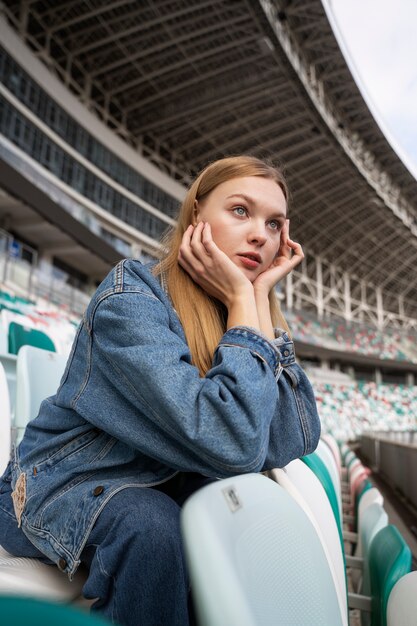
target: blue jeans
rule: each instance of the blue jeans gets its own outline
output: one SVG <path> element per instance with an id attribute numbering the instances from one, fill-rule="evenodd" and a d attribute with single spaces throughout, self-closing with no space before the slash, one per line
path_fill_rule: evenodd
<path id="1" fill-rule="evenodd" d="M 83 595 L 88 599 L 98 598 L 91 609 L 119 626 L 186 626 L 194 620 L 191 609 L 189 616 L 190 597 L 187 573 L 184 558 L 179 523 L 180 507 L 188 496 L 203 485 L 212 481 L 197 474 L 180 474 L 158 488 L 127 488 L 114 495 L 106 505 L 96 521 L 81 556 L 81 561 L 89 567 L 89 575 L 83 589 Z M 17 525 L 12 503 L 10 484 L 0 480 L 0 543 L 4 549 L 16 556 L 39 558 L 45 562 L 50 563 L 31 543 Z"/>

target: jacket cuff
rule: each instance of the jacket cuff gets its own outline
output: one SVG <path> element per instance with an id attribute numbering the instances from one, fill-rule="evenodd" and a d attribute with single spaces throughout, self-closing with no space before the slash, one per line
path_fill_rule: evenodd
<path id="1" fill-rule="evenodd" d="M 234 346 L 246 348 L 257 354 L 260 358 L 268 364 L 276 376 L 281 369 L 280 362 L 280 354 L 279 349 L 275 347 L 275 340 L 270 340 L 256 329 L 245 326 L 234 326 L 226 331 L 219 343 L 219 346 Z"/>
<path id="2" fill-rule="evenodd" d="M 290 338 L 287 332 L 279 328 L 274 329 L 275 338 L 272 342 L 275 348 L 279 354 L 279 360 L 282 367 L 284 367 L 295 363 L 295 354 L 294 343 Z"/>

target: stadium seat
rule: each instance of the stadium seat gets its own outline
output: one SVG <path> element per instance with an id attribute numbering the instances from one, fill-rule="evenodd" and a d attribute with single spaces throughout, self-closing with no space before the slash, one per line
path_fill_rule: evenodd
<path id="1" fill-rule="evenodd" d="M 79 568 L 71 582 L 57 567 L 43 563 L 38 559 L 15 557 L 11 555 L 0 546 L 0 595 L 15 595 L 43 599 L 65 603 L 69 603 L 79 598 L 86 578 L 85 571 Z"/>
<path id="2" fill-rule="evenodd" d="M 7 354 L 8 352 L 8 335 L 7 333 L 1 325 L 0 328 L 0 354 Z"/>
<path id="3" fill-rule="evenodd" d="M 375 536 L 371 544 L 369 556 L 370 581 L 372 601 L 371 626 L 387 626 L 387 608 L 389 596 L 394 586 L 400 578 L 410 572 L 411 569 L 412 557 L 410 549 L 396 527 L 392 525 L 388 525 L 380 530 Z"/>
<path id="4" fill-rule="evenodd" d="M 373 485 L 367 477 L 363 477 L 365 478 L 358 484 L 355 492 L 354 513 L 354 517 L 357 523 L 358 517 L 358 511 L 359 503 L 364 495 L 368 490 L 372 489 Z"/>
<path id="5" fill-rule="evenodd" d="M 25 345 L 29 345 L 54 352 L 55 352 L 55 346 L 53 342 L 47 334 L 36 329 L 26 327 L 15 322 L 11 322 L 9 326 L 9 352 L 12 354 L 18 354 L 20 348 Z"/>
<path id="6" fill-rule="evenodd" d="M 2 364 L 0 362 L 0 475 L 3 473 L 9 460 L 11 440 L 11 414 L 9 393 L 6 374 Z"/>
<path id="7" fill-rule="evenodd" d="M 2 365 L 5 373 L 8 386 L 9 398 L 11 410 L 11 414 L 12 420 L 14 415 L 16 394 L 16 365 L 17 359 L 16 355 L 12 355 L 7 353 L 8 354 L 0 354 L 0 362 Z"/>
<path id="8" fill-rule="evenodd" d="M 414 626 L 417 622 L 417 571 L 413 571 L 403 576 L 397 581 L 389 595 L 387 609 L 387 626 Z"/>
<path id="9" fill-rule="evenodd" d="M 30 420 L 37 416 L 41 402 L 47 397 L 52 395 L 56 392 L 66 365 L 67 357 L 62 355 L 35 347 L 26 345 L 20 348 L 17 358 L 16 377 L 16 406 L 14 424 L 16 442 L 20 442 L 27 424 Z"/>
<path id="10" fill-rule="evenodd" d="M 371 545 L 374 538 L 379 531 L 388 525 L 388 517 L 386 512 L 382 506 L 375 502 L 366 508 L 363 513 L 358 534 L 360 538 L 361 548 L 361 558 L 363 563 L 362 574 L 362 580 L 359 576 L 357 591 L 366 595 L 370 595 L 371 591 L 370 584 L 370 565 L 369 558 Z"/>
<path id="11" fill-rule="evenodd" d="M 382 494 L 377 488 L 373 487 L 364 492 L 358 503 L 358 516 L 357 521 L 358 531 L 360 530 L 363 524 L 363 517 L 365 512 L 368 507 L 374 503 L 378 503 L 382 508 L 384 501 Z M 363 555 L 361 534 L 362 533 L 358 532 L 357 540 L 357 544 L 354 553 L 355 557 L 361 558 Z"/>
<path id="12" fill-rule="evenodd" d="M 80 610 L 75 608 L 29 598 L 0 596 L 0 613 L 2 626 L 47 626 L 104 626 L 109 625 L 109 622 Z"/>
<path id="13" fill-rule="evenodd" d="M 197 614 L 203 626 L 233 625 L 246 626 L 269 626 L 274 623 L 289 626 L 302 626 L 319 623 L 340 626 L 344 623 L 338 600 L 337 591 L 322 544 L 309 518 L 293 497 L 267 477 L 257 474 L 248 474 L 214 482 L 198 491 L 187 500 L 182 510 L 181 519 L 185 548 Z"/>
<path id="14" fill-rule="evenodd" d="M 330 449 L 332 453 L 335 460 L 339 476 L 339 481 L 341 481 L 341 465 L 342 467 L 341 452 L 339 446 L 336 440 L 332 435 L 328 433 L 324 433 L 321 438 Z"/>
<path id="15" fill-rule="evenodd" d="M 346 624 L 348 620 L 347 611 L 347 586 L 343 546 L 341 545 L 338 527 L 327 495 L 320 481 L 311 469 L 299 459 L 293 461 L 283 468 L 272 469 L 268 472 L 268 476 L 288 492 L 300 505 L 312 521 L 321 540 L 331 565 L 331 569 L 338 588 L 338 594 L 341 610 L 345 612 Z"/>
<path id="16" fill-rule="evenodd" d="M 0 547 L 0 593 L 19 593 L 26 596 L 47 598 L 58 601 L 69 602 L 78 598 L 85 580 L 85 573 L 79 570 L 71 583 L 56 567 L 45 564 L 36 559 L 18 558 L 11 556 Z M 23 346 L 19 351 L 17 359 L 17 391 L 15 425 L 17 432 L 17 440 L 20 440 L 28 421 L 37 415 L 41 401 L 56 391 L 65 367 L 66 357 L 54 353 L 30 346 Z"/>
<path id="17" fill-rule="evenodd" d="M 364 484 L 370 474 L 370 470 L 364 466 L 360 462 L 349 475 L 349 482 L 350 504 L 353 513 L 356 517 L 358 499 L 364 488 L 365 484 Z"/>
<path id="18" fill-rule="evenodd" d="M 342 518 L 341 482 L 339 473 L 335 459 L 328 445 L 322 440 L 320 440 L 315 452 L 320 458 L 326 466 L 332 480 L 334 487 L 339 507 L 340 514 Z"/>
<path id="19" fill-rule="evenodd" d="M 331 476 L 327 468 L 318 455 L 315 453 L 302 457 L 302 461 L 314 472 L 324 488 L 332 508 L 338 528 L 341 543 L 343 547 L 343 519 L 341 515 L 337 496 Z"/>

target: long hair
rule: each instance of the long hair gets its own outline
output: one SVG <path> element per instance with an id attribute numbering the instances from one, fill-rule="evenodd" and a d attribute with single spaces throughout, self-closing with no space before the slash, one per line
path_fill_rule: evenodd
<path id="1" fill-rule="evenodd" d="M 224 158 L 209 164 L 198 176 L 189 189 L 181 206 L 176 226 L 163 240 L 165 256 L 154 268 L 155 276 L 162 273 L 169 294 L 183 327 L 194 365 L 198 368 L 202 377 L 210 369 L 214 352 L 226 329 L 227 311 L 222 303 L 208 295 L 189 275 L 178 263 L 178 255 L 184 232 L 193 221 L 195 202 L 203 199 L 218 185 L 232 179 L 251 176 L 257 176 L 274 180 L 282 190 L 287 202 L 289 195 L 285 179 L 281 171 L 271 164 L 253 156 L 240 156 Z M 272 323 L 288 331 L 288 326 L 282 314 L 277 296 L 272 288 L 269 297 Z"/>

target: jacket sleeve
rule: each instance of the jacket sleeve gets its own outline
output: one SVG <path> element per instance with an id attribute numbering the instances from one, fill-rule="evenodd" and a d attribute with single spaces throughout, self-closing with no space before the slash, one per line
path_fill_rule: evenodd
<path id="1" fill-rule="evenodd" d="M 232 327 L 223 336 L 215 352 L 212 366 L 203 379 L 191 362 L 191 356 L 180 325 L 175 329 L 165 305 L 151 294 L 136 292 L 123 292 L 122 296 L 114 294 L 103 299 L 97 307 L 91 326 L 91 352 L 88 378 L 73 407 L 90 422 L 150 457 L 181 471 L 198 471 L 206 475 L 223 476 L 261 470 L 267 455 L 271 422 L 276 414 L 279 395 L 275 375 L 279 370 L 279 353 L 271 342 L 254 330 L 246 327 Z M 99 416 L 93 407 L 103 404 L 103 393 L 107 408 Z M 287 446 L 283 437 L 280 445 Z"/>

